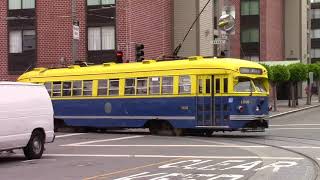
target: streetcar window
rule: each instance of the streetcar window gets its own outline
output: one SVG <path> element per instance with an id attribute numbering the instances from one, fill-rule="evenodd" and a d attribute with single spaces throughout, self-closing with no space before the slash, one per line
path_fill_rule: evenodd
<path id="1" fill-rule="evenodd" d="M 179 79 L 179 94 L 190 94 L 191 92 L 191 81 L 190 76 L 180 76 Z"/>
<path id="2" fill-rule="evenodd" d="M 224 93 L 227 93 L 228 91 L 228 78 L 224 78 Z"/>
<path id="3" fill-rule="evenodd" d="M 111 96 L 115 96 L 119 95 L 119 79 L 110 79 L 109 82 L 109 95 Z"/>
<path id="4" fill-rule="evenodd" d="M 216 79 L 216 93 L 220 93 L 220 79 Z"/>
<path id="5" fill-rule="evenodd" d="M 66 96 L 71 96 L 71 91 L 72 83 L 70 82 L 63 82 L 63 94 L 61 95 Z"/>
<path id="6" fill-rule="evenodd" d="M 252 83 L 251 85 L 251 80 L 247 78 L 240 78 L 239 77 L 238 82 L 234 87 L 234 91 L 237 92 L 252 92 L 253 90 Z"/>
<path id="7" fill-rule="evenodd" d="M 199 89 L 198 90 L 199 94 L 202 94 L 203 92 L 203 86 L 202 81 L 203 83 L 202 79 L 199 79 L 198 82 L 199 86 L 198 87 Z"/>
<path id="8" fill-rule="evenodd" d="M 44 84 L 48 92 L 49 96 L 51 96 L 52 88 L 52 83 L 51 82 L 47 82 Z"/>
<path id="9" fill-rule="evenodd" d="M 211 83 L 210 79 L 206 79 L 206 94 L 209 94 L 210 93 L 210 89 Z"/>
<path id="10" fill-rule="evenodd" d="M 257 79 L 253 81 L 257 91 L 260 92 L 267 92 L 267 91 L 263 84 L 263 80 L 261 79 Z"/>
<path id="11" fill-rule="evenodd" d="M 173 77 L 167 76 L 163 77 L 162 78 L 162 94 L 173 94 Z"/>
<path id="12" fill-rule="evenodd" d="M 146 78 L 137 78 L 137 95 L 147 95 L 147 87 L 148 79 Z"/>
<path id="13" fill-rule="evenodd" d="M 135 93 L 135 79 L 131 78 L 133 79 L 126 79 L 125 82 L 125 95 L 134 95 Z"/>
<path id="14" fill-rule="evenodd" d="M 72 95 L 75 96 L 81 96 L 82 94 L 82 81 L 73 81 Z"/>
<path id="15" fill-rule="evenodd" d="M 154 95 L 155 94 L 160 94 L 160 77 L 150 77 L 149 80 L 149 88 L 150 94 Z"/>
<path id="16" fill-rule="evenodd" d="M 98 96 L 106 96 L 108 91 L 108 80 L 98 80 Z"/>
<path id="17" fill-rule="evenodd" d="M 92 80 L 86 80 L 84 81 L 83 82 L 83 96 L 92 96 Z"/>
<path id="18" fill-rule="evenodd" d="M 52 95 L 53 97 L 57 97 L 61 96 L 61 82 L 53 82 L 53 91 Z"/>

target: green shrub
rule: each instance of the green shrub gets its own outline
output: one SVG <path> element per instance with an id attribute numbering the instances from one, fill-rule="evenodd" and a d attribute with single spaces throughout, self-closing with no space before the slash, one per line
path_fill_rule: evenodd
<path id="1" fill-rule="evenodd" d="M 273 75 L 273 72 L 270 66 L 265 64 L 260 64 L 265 67 L 268 73 L 268 78 L 271 82 L 274 78 Z"/>
<path id="2" fill-rule="evenodd" d="M 315 80 L 319 80 L 320 78 L 320 64 L 311 64 L 307 65 L 308 67 L 308 72 L 313 72 L 314 74 L 314 78 Z"/>
<path id="3" fill-rule="evenodd" d="M 304 64 L 300 63 L 296 63 L 298 64 L 292 64 L 288 66 L 288 67 L 290 74 L 290 78 L 289 80 L 293 82 L 299 82 L 304 81 L 308 79 L 308 66 Z"/>
<path id="4" fill-rule="evenodd" d="M 290 79 L 290 74 L 291 76 L 289 69 L 288 70 L 287 66 L 281 65 L 276 65 L 274 66 L 270 66 L 270 70 L 272 71 L 272 79 L 269 79 L 272 81 L 276 83 L 287 81 Z"/>

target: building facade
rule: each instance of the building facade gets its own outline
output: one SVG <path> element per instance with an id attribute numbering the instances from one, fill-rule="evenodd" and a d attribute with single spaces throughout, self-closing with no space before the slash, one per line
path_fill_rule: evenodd
<path id="1" fill-rule="evenodd" d="M 314 62 L 319 62 L 320 60 L 320 0 L 311 0 L 311 11 L 310 15 L 311 23 L 311 33 L 310 31 L 311 39 L 311 61 Z"/>
<path id="2" fill-rule="evenodd" d="M 153 0 L 152 2 L 145 0 L 75 0 L 76 4 L 72 4 L 73 0 L 2 0 L 0 4 L 0 20 L 0 79 L 14 80 L 22 73 L 34 67 L 56 67 L 70 65 L 76 60 L 85 61 L 89 63 L 102 63 L 116 61 L 116 50 L 124 52 L 124 61 L 135 61 L 136 44 L 144 44 L 145 59 L 158 59 L 165 55 L 171 55 L 173 51 L 183 40 L 191 25 L 205 5 L 205 9 L 190 31 L 178 55 L 183 56 L 201 55 L 206 56 L 218 56 L 229 47 L 225 44 L 213 44 L 214 40 L 222 38 L 223 34 L 217 27 L 217 22 L 226 7 L 233 7 L 236 21 L 234 31 L 230 36 L 231 57 L 247 59 L 254 61 L 299 60 L 306 63 L 310 61 L 309 50 L 312 46 L 311 56 L 313 60 L 320 59 L 320 35 L 320 26 L 318 22 L 320 18 L 320 1 L 314 0 L 311 5 L 311 23 L 308 23 L 308 15 L 310 7 L 309 1 L 293 0 L 210 0 Z M 73 24 L 75 20 L 79 26 L 79 40 L 75 40 L 77 46 L 73 46 Z M 72 53 L 77 52 L 75 57 Z M 312 31 L 307 30 L 311 27 Z M 312 38 L 310 42 L 310 33 Z"/>
<path id="3" fill-rule="evenodd" d="M 115 50 L 121 50 L 124 54 L 124 60 L 129 61 L 135 61 L 135 45 L 138 43 L 143 43 L 145 47 L 145 58 L 155 59 L 172 53 L 172 27 L 173 1 L 161 0 L 156 0 L 151 3 L 144 0 L 76 0 L 76 6 L 72 6 L 72 0 L 62 0 L 58 1 L 46 0 L 5 0 L 0 2 L 0 16 L 5 18 L 0 18 L 0 79 L 5 80 L 14 80 L 21 74 L 29 69 L 36 67 L 57 67 L 72 64 L 74 60 L 86 61 L 90 63 L 97 63 L 112 62 L 116 60 Z M 80 29 L 80 36 L 76 47 L 77 59 L 73 59 L 73 24 L 72 7 L 75 7 L 76 16 Z"/>

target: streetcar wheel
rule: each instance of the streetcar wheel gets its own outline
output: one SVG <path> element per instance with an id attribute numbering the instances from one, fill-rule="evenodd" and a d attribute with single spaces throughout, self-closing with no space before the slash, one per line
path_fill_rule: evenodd
<path id="1" fill-rule="evenodd" d="M 44 136 L 42 132 L 40 131 L 34 131 L 32 134 L 30 139 L 26 147 L 24 148 L 23 149 L 25 155 L 28 160 L 33 159 L 40 159 L 42 156 L 44 149 Z"/>
<path id="2" fill-rule="evenodd" d="M 208 130 L 204 130 L 203 133 L 204 136 L 211 137 L 214 131 L 215 130 L 206 129 Z"/>
<path id="3" fill-rule="evenodd" d="M 149 130 L 152 135 L 158 135 L 159 131 L 159 127 L 156 122 L 152 122 L 151 124 L 150 122 Z"/>
<path id="4" fill-rule="evenodd" d="M 158 132 L 159 135 L 172 136 L 176 135 L 175 134 L 174 129 L 169 122 L 165 121 L 162 121 L 160 127 L 159 125 L 160 129 Z"/>

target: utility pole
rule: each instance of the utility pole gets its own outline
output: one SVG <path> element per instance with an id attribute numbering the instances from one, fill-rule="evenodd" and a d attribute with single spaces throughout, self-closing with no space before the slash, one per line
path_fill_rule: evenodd
<path id="1" fill-rule="evenodd" d="M 78 59 L 78 55 L 79 37 L 79 22 L 77 18 L 77 0 L 72 0 L 72 19 L 73 31 L 72 48 L 72 62 L 73 64 L 80 59 Z"/>
<path id="2" fill-rule="evenodd" d="M 230 58 L 231 56 L 231 39 L 230 32 L 226 32 L 227 34 L 226 33 L 227 37 L 227 52 L 226 56 Z M 231 8 L 231 4 L 230 0 L 225 0 L 226 14 L 230 14 L 231 13 L 231 9 L 229 8 Z"/>

